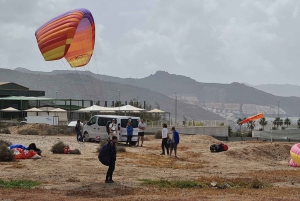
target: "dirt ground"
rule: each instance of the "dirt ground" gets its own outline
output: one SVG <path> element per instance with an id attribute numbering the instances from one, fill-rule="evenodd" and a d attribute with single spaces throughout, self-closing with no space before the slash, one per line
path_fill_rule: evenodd
<path id="1" fill-rule="evenodd" d="M 294 143 L 246 142 L 225 142 L 229 147 L 228 152 L 216 153 L 210 153 L 209 146 L 217 140 L 212 137 L 201 135 L 181 135 L 181 140 L 178 146 L 178 158 L 159 155 L 161 151 L 161 140 L 148 135 L 143 147 L 126 147 L 127 152 L 117 154 L 117 161 L 113 179 L 116 183 L 110 184 L 104 183 L 107 167 L 102 165 L 98 160 L 96 150 L 100 145 L 92 142 L 78 143 L 74 136 L 19 135 L 15 133 L 23 127 L 12 127 L 10 135 L 0 133 L 0 139 L 29 146 L 33 141 L 42 151 L 42 159 L 34 159 L 19 160 L 15 162 L 0 162 L 0 177 L 4 180 L 30 180 L 39 181 L 42 185 L 34 189 L 6 189 L 0 188 L 0 200 L 107 200 L 222 200 L 226 201 L 237 200 L 276 200 L 298 200 L 300 196 L 300 169 L 291 167 L 287 164 L 290 158 L 289 151 Z M 249 188 L 230 188 L 222 189 L 209 187 L 201 188 L 197 187 L 188 189 L 170 188 L 163 188 L 152 186 L 141 186 L 141 179 L 164 180 L 191 180 L 203 183 L 226 183 L 232 181 L 250 182 L 257 180 L 268 186 L 259 189 Z M 69 145 L 71 149 L 80 149 L 82 155 L 58 154 L 50 153 L 51 146 L 60 140 Z M 39 128 L 35 124 L 35 129 Z"/>

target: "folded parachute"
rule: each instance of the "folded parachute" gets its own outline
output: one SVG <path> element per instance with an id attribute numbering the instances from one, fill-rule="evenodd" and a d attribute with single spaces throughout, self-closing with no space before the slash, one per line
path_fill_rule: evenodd
<path id="1" fill-rule="evenodd" d="M 80 67 L 86 65 L 90 60 L 92 56 L 94 48 L 95 38 L 95 26 L 93 17 L 90 11 L 82 8 L 69 11 L 52 19 L 39 28 L 35 33 L 36 39 L 41 53 L 46 61 L 58 60 L 64 57 L 69 63 L 71 67 Z"/>

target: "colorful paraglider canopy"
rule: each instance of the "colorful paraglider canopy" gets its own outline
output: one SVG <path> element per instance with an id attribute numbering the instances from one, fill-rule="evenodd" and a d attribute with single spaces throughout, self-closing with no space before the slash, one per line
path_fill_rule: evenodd
<path id="1" fill-rule="evenodd" d="M 38 46 L 43 56 L 46 61 L 58 60 L 64 57 L 69 63 L 73 67 L 80 67 L 86 65 L 90 60 L 92 56 L 94 48 L 95 38 L 95 26 L 93 17 L 90 11 L 86 9 L 81 8 L 73 10 L 67 12 L 54 18 L 46 23 L 37 30 L 35 34 Z"/>
<path id="2" fill-rule="evenodd" d="M 258 114 L 250 117 L 249 117 L 241 121 L 239 124 L 243 124 L 251 121 L 255 121 L 254 120 L 263 118 L 265 116 L 261 113 Z"/>

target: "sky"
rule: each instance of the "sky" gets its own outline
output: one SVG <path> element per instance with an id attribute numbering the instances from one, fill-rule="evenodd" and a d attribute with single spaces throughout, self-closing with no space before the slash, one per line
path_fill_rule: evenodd
<path id="1" fill-rule="evenodd" d="M 65 60 L 55 61 L 44 61 L 36 43 L 35 32 L 39 27 L 49 20 L 69 10 L 77 8 L 86 8 L 92 12 L 96 25 L 96 42 L 93 57 L 88 65 L 78 70 L 91 71 L 96 73 L 126 78 L 142 78 L 161 70 L 174 74 L 190 77 L 200 82 L 217 83 L 224 83 L 241 82 L 253 85 L 262 84 L 291 84 L 300 85 L 300 1 L 296 0 L 188 0 L 184 1 L 180 0 L 76 0 L 32 0 L 28 1 L 18 0 L 0 0 L 0 68 L 13 69 L 17 67 L 21 67 L 36 71 L 66 70 L 71 68 Z"/>

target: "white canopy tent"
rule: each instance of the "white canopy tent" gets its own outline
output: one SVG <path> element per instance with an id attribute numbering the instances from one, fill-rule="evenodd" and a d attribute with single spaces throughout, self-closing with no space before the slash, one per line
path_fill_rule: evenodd
<path id="1" fill-rule="evenodd" d="M 75 112 L 102 112 L 100 111 L 107 112 L 113 112 L 118 110 L 114 107 L 106 107 L 95 105 L 85 108 L 80 109 Z"/>
<path id="2" fill-rule="evenodd" d="M 169 115 L 169 123 L 171 126 L 170 112 L 168 112 L 158 109 L 153 109 L 149 111 L 146 112 L 149 113 L 157 114 L 162 113 L 168 113 Z"/>
<path id="3" fill-rule="evenodd" d="M 145 109 L 140 108 L 129 105 L 124 105 L 126 106 L 116 107 L 115 106 L 116 110 L 125 111 L 145 111 Z"/>
<path id="4" fill-rule="evenodd" d="M 33 107 L 33 108 L 25 110 L 23 111 L 28 112 L 43 112 L 43 110 Z"/>
<path id="5" fill-rule="evenodd" d="M 19 112 L 21 111 L 12 107 L 8 107 L 10 108 L 2 109 L 0 110 L 3 112 Z"/>

